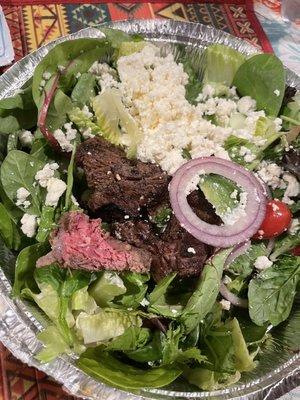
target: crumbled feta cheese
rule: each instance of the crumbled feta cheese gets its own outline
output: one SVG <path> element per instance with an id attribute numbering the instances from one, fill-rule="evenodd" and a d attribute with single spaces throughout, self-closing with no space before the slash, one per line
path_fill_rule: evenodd
<path id="1" fill-rule="evenodd" d="M 289 234 L 294 235 L 300 230 L 300 218 L 293 218 L 291 222 L 291 224 L 288 230 Z"/>
<path id="2" fill-rule="evenodd" d="M 44 72 L 42 76 L 45 80 L 49 80 L 51 77 L 51 73 L 46 71 L 47 72 Z"/>
<path id="3" fill-rule="evenodd" d="M 95 75 L 98 79 L 101 88 L 101 92 L 108 88 L 114 87 L 118 87 L 120 83 L 116 81 L 115 78 L 116 73 L 114 69 L 110 67 L 107 63 L 100 63 L 96 61 L 92 65 L 89 70 L 89 72 Z"/>
<path id="4" fill-rule="evenodd" d="M 226 311 L 230 310 L 231 304 L 230 302 L 224 299 L 223 298 L 220 302 L 220 304 L 223 310 L 228 310 Z"/>
<path id="5" fill-rule="evenodd" d="M 272 203 L 272 210 L 275 212 L 279 210 L 278 204 L 277 206 L 275 203 Z"/>
<path id="6" fill-rule="evenodd" d="M 127 220 L 131 217 L 129 215 L 125 215 L 124 218 L 126 220 Z"/>
<path id="7" fill-rule="evenodd" d="M 76 138 L 77 130 L 73 128 L 72 127 L 72 123 L 66 123 L 67 124 L 64 124 L 65 133 L 62 129 L 58 129 L 53 132 L 53 134 L 56 140 L 57 140 L 63 151 L 70 152 L 73 150 L 73 144 L 70 142 Z"/>
<path id="8" fill-rule="evenodd" d="M 43 88 L 46 84 L 46 82 L 43 78 L 40 83 L 40 87 Z"/>
<path id="9" fill-rule="evenodd" d="M 274 89 L 274 93 L 278 98 L 280 96 L 280 92 L 277 88 L 275 91 Z"/>
<path id="10" fill-rule="evenodd" d="M 35 176 L 35 180 L 38 181 L 39 185 L 42 187 L 47 187 L 48 181 L 54 176 L 55 170 L 57 170 L 59 167 L 60 166 L 56 163 L 47 163 L 43 168 L 43 169 L 38 171 Z"/>
<path id="11" fill-rule="evenodd" d="M 194 248 L 192 247 L 188 247 L 187 252 L 192 254 L 196 254 L 196 252 Z"/>
<path id="12" fill-rule="evenodd" d="M 67 187 L 66 183 L 63 181 L 57 178 L 52 177 L 48 180 L 47 185 L 47 192 L 46 196 L 45 203 L 48 206 L 54 206 L 54 208 L 57 204 L 59 199 L 65 191 Z"/>
<path id="13" fill-rule="evenodd" d="M 200 176 L 204 174 L 205 174 L 205 170 L 199 170 L 197 174 L 193 177 L 191 178 L 186 187 L 186 196 L 187 196 L 194 191 L 198 189 L 198 185 L 200 181 Z"/>
<path id="14" fill-rule="evenodd" d="M 259 270 L 263 270 L 272 266 L 273 262 L 268 259 L 268 257 L 264 256 L 260 256 L 255 260 L 254 267 Z"/>
<path id="15" fill-rule="evenodd" d="M 20 222 L 21 222 L 21 231 L 28 237 L 32 238 L 35 234 L 37 226 L 37 217 L 38 216 L 25 213 L 22 218 Z"/>
<path id="16" fill-rule="evenodd" d="M 238 199 L 237 198 L 238 193 L 236 189 L 231 193 L 230 198 L 234 199 Z"/>
<path id="17" fill-rule="evenodd" d="M 245 114 L 245 115 L 249 113 L 249 111 L 254 111 L 256 108 L 256 101 L 249 96 L 243 96 L 245 97 L 240 98 L 237 103 L 237 108 L 240 113 Z"/>
<path id="18" fill-rule="evenodd" d="M 18 135 L 21 145 L 25 147 L 30 147 L 32 144 L 34 136 L 30 131 L 26 130 L 23 130 L 19 132 Z"/>
<path id="19" fill-rule="evenodd" d="M 90 111 L 87 105 L 84 105 L 82 109 L 82 111 L 86 117 L 91 118 L 93 117 L 93 113 L 91 112 Z"/>
<path id="20" fill-rule="evenodd" d="M 300 184 L 297 180 L 292 174 L 288 173 L 284 173 L 282 177 L 283 181 L 286 182 L 287 186 L 282 200 L 287 204 L 293 204 L 294 201 L 289 198 L 291 197 L 295 197 L 299 195 L 300 191 Z"/>
<path id="21" fill-rule="evenodd" d="M 240 150 L 239 155 L 244 157 L 244 160 L 247 162 L 251 162 L 255 160 L 256 156 L 253 154 L 252 153 L 250 149 L 245 146 L 241 146 Z"/>
<path id="22" fill-rule="evenodd" d="M 225 275 L 223 279 L 223 283 L 226 285 L 230 284 L 232 281 L 232 279 L 227 275 Z"/>
<path id="23" fill-rule="evenodd" d="M 81 77 L 81 73 L 79 71 L 75 76 L 76 79 L 79 79 Z"/>
<path id="24" fill-rule="evenodd" d="M 17 199 L 16 204 L 18 206 L 24 206 L 22 207 L 27 208 L 29 207 L 31 203 L 26 199 L 30 196 L 30 192 L 26 189 L 27 188 L 21 187 L 17 190 L 16 201 Z"/>
<path id="25" fill-rule="evenodd" d="M 282 183 L 281 176 L 283 172 L 281 168 L 281 167 L 274 163 L 268 163 L 264 160 L 261 164 L 260 168 L 257 172 L 258 177 L 262 179 L 264 183 L 265 183 L 273 189 L 280 188 L 284 188 L 285 186 L 284 184 L 282 187 Z"/>
<path id="26" fill-rule="evenodd" d="M 58 65 L 57 68 L 59 72 L 63 72 L 65 69 L 66 68 L 62 65 Z"/>
<path id="27" fill-rule="evenodd" d="M 245 209 L 247 204 L 247 192 L 242 192 L 240 195 L 240 201 L 237 207 L 236 207 L 232 210 L 229 209 L 227 213 L 223 214 L 221 217 L 225 225 L 234 225 L 238 220 L 246 215 Z"/>
<path id="28" fill-rule="evenodd" d="M 140 303 L 140 305 L 142 305 L 144 307 L 148 306 L 150 303 L 145 297 Z"/>
<path id="29" fill-rule="evenodd" d="M 92 132 L 91 128 L 88 128 L 84 130 L 83 129 L 82 134 L 83 138 L 86 140 L 90 138 L 93 138 L 95 136 Z"/>

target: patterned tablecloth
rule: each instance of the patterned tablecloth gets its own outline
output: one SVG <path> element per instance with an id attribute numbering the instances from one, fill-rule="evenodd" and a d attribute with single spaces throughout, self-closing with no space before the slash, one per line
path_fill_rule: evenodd
<path id="1" fill-rule="evenodd" d="M 77 4 L 69 0 L 67 4 L 54 4 L 58 0 L 47 0 L 42 6 L 38 0 L 0 0 L 11 34 L 16 61 L 28 53 L 49 41 L 61 36 L 78 30 L 84 27 L 112 20 L 140 18 L 167 18 L 182 21 L 200 22 L 223 30 L 248 41 L 258 48 L 269 52 L 274 51 L 282 59 L 284 63 L 300 75 L 300 21 L 293 23 L 287 22 L 282 19 L 280 11 L 280 0 L 254 0 L 254 4 L 249 0 L 208 0 L 190 4 L 175 3 L 171 4 L 161 3 L 127 3 Z M 42 373 L 19 362 L 0 344 L 0 400 L 47 400 L 58 399 L 69 400 L 75 398 L 64 393 L 58 385 Z M 300 399 L 300 390 L 297 389 L 284 396 L 284 400 Z"/>

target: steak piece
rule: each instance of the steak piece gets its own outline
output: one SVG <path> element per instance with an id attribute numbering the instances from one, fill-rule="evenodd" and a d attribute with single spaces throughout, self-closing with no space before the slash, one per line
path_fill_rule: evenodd
<path id="1" fill-rule="evenodd" d="M 183 278 L 199 276 L 207 259 L 213 253 L 213 248 L 201 242 L 188 233 L 181 225 L 173 214 L 162 237 L 156 235 L 151 224 L 145 221 L 117 223 L 113 224 L 112 229 L 112 234 L 120 240 L 125 241 L 136 247 L 144 249 L 152 254 L 151 274 L 155 281 L 159 281 L 165 276 L 173 272 L 177 272 L 178 276 Z M 188 196 L 188 202 L 196 214 L 207 223 L 218 224 L 221 222 L 218 216 L 214 212 L 212 207 L 207 201 L 201 192 L 195 191 Z"/>
<path id="2" fill-rule="evenodd" d="M 127 214 L 133 217 L 139 217 L 141 207 L 147 207 L 154 204 L 158 204 L 165 195 L 168 186 L 169 178 L 167 174 L 163 172 L 159 166 L 149 163 L 144 163 L 138 160 L 129 160 L 124 152 L 120 147 L 116 147 L 100 137 L 94 137 L 82 143 L 78 148 L 76 155 L 76 163 L 83 168 L 86 176 L 88 188 L 92 191 L 87 202 L 87 207 L 93 212 L 99 211 L 102 207 L 113 204 L 117 206 Z"/>
<path id="3" fill-rule="evenodd" d="M 101 219 L 91 219 L 82 212 L 70 212 L 63 215 L 59 223 L 59 228 L 51 234 L 50 242 L 52 249 L 48 254 L 40 258 L 37 262 L 37 267 L 46 266 L 54 262 L 58 262 L 61 266 L 66 268 L 83 269 L 92 271 L 96 271 L 104 269 L 119 271 L 129 270 L 135 272 L 144 273 L 150 271 L 151 258 L 151 254 L 145 250 L 132 247 L 130 244 L 122 242 L 112 237 L 108 233 L 101 229 Z"/>

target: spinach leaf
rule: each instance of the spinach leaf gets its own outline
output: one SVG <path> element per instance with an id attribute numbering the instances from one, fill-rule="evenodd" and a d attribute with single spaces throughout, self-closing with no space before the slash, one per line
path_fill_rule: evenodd
<path id="1" fill-rule="evenodd" d="M 0 132 L 8 134 L 16 131 L 22 129 L 27 129 L 31 128 L 35 126 L 37 121 L 37 110 L 32 97 L 32 91 L 31 80 L 29 80 L 20 92 L 14 96 L 0 100 Z"/>
<path id="2" fill-rule="evenodd" d="M 204 83 L 216 82 L 231 86 L 234 77 L 236 72 L 241 65 L 245 62 L 246 57 L 242 54 L 228 46 L 219 44 L 215 44 L 208 47 L 207 48 L 204 53 L 205 64 Z"/>
<path id="3" fill-rule="evenodd" d="M 66 95 L 61 89 L 57 89 L 52 102 L 49 108 L 46 121 L 49 128 L 53 131 L 61 127 L 67 120 L 67 113 L 71 111 L 73 107 L 73 104 L 69 96 Z"/>
<path id="4" fill-rule="evenodd" d="M 283 121 L 283 126 L 285 130 L 287 130 L 299 125 L 300 125 L 300 94 L 296 94 L 292 99 L 293 101 L 290 102 L 284 107 L 282 115 L 279 117 L 284 120 Z"/>
<path id="5" fill-rule="evenodd" d="M 24 211 L 36 215 L 40 215 L 45 193 L 44 194 L 39 185 L 34 186 L 35 178 L 35 174 L 44 167 L 44 163 L 24 152 L 17 150 L 12 150 L 7 156 L 3 162 L 1 168 L 1 180 L 5 193 L 13 203 L 16 198 L 17 190 L 21 187 L 23 187 L 29 191 L 30 195 L 29 199 L 31 203 L 29 207 L 25 210 L 21 205 L 20 208 Z"/>
<path id="6" fill-rule="evenodd" d="M 147 370 L 140 369 L 121 362 L 111 355 L 100 348 L 88 349 L 78 360 L 77 364 L 84 372 L 98 380 L 115 387 L 123 389 L 132 390 L 143 388 L 159 387 L 167 385 L 176 379 L 182 372 L 181 368 L 168 366 L 164 367 L 154 368 Z"/>
<path id="7" fill-rule="evenodd" d="M 23 249 L 18 255 L 16 262 L 14 283 L 12 291 L 13 296 L 17 297 L 21 295 L 21 293 L 24 288 L 28 288 L 34 292 L 38 292 L 38 288 L 33 277 L 34 271 L 36 267 L 36 262 L 41 256 L 45 255 L 48 249 L 48 245 L 44 244 L 34 244 Z"/>
<path id="8" fill-rule="evenodd" d="M 150 293 L 149 298 L 149 311 L 169 318 L 175 318 L 179 316 L 183 308 L 181 304 L 180 305 L 177 297 L 175 304 L 170 304 L 167 298 L 167 291 L 170 285 L 173 281 L 176 276 L 176 272 L 165 277 L 155 286 L 154 290 Z"/>
<path id="9" fill-rule="evenodd" d="M 18 230 L 17 226 L 6 209 L 3 204 L 0 203 L 0 234 L 6 246 L 10 249 L 17 250 L 20 248 L 21 244 L 21 235 Z"/>
<path id="10" fill-rule="evenodd" d="M 264 243 L 256 243 L 251 245 L 249 249 L 246 253 L 239 256 L 227 267 L 228 271 L 237 276 L 241 278 L 245 278 L 249 276 L 253 271 L 253 266 L 256 259 L 260 256 L 266 255 L 266 247 Z"/>
<path id="11" fill-rule="evenodd" d="M 77 106 L 81 108 L 86 104 L 88 104 L 91 98 L 95 97 L 96 93 L 95 89 L 96 85 L 96 77 L 90 73 L 89 74 L 88 72 L 81 75 L 73 89 L 71 95 L 71 99 Z"/>
<path id="12" fill-rule="evenodd" d="M 256 100 L 257 105 L 257 109 L 265 111 L 267 115 L 276 117 L 278 114 L 281 107 L 285 89 L 285 71 L 282 63 L 274 54 L 259 54 L 253 56 L 247 60 L 240 66 L 235 75 L 233 80 L 233 84 L 237 89 L 240 95 L 245 96 L 249 96 Z"/>
<path id="13" fill-rule="evenodd" d="M 201 275 L 196 288 L 182 312 L 180 320 L 184 326 L 186 333 L 191 332 L 209 312 L 213 306 L 217 298 L 222 276 L 224 264 L 231 250 L 227 249 L 215 254 L 206 264 Z"/>
<path id="14" fill-rule="evenodd" d="M 278 258 L 277 263 L 263 271 L 250 281 L 248 293 L 249 305 L 249 313 L 252 320 L 257 325 L 261 326 L 268 322 L 275 326 L 287 319 L 290 313 L 295 295 L 296 288 L 300 278 L 300 258 L 289 255 L 285 255 Z"/>
<path id="15" fill-rule="evenodd" d="M 18 132 L 9 134 L 7 142 L 7 153 L 8 153 L 12 150 L 14 150 L 18 148 Z"/>
<path id="16" fill-rule="evenodd" d="M 59 88 L 64 92 L 70 89 L 75 83 L 75 75 L 78 73 L 85 73 L 94 62 L 99 60 L 103 57 L 107 57 L 111 48 L 106 41 L 102 39 L 86 38 L 82 38 L 80 39 L 66 41 L 54 47 L 43 59 L 36 68 L 33 76 L 32 91 L 34 100 L 37 107 L 40 107 L 41 101 L 45 94 L 40 89 L 40 84 L 43 78 L 43 73 L 50 73 L 52 76 L 47 83 L 44 90 L 47 92 L 52 83 L 51 81 L 58 71 L 58 66 L 65 69 L 62 71 L 59 84 Z"/>

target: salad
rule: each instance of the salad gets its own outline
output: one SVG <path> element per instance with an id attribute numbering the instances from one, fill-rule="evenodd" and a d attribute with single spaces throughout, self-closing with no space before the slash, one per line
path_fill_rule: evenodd
<path id="1" fill-rule="evenodd" d="M 134 391 L 144 388 L 164 387 L 180 378 L 203 390 L 220 389 L 238 382 L 244 372 L 252 371 L 259 365 L 261 352 L 272 336 L 272 329 L 289 318 L 300 277 L 300 94 L 286 85 L 283 64 L 272 53 L 246 56 L 224 45 L 214 44 L 202 52 L 177 45 L 173 48 L 148 42 L 138 35 L 131 36 L 118 30 L 104 29 L 105 39 L 88 38 L 66 41 L 52 48 L 36 68 L 33 76 L 15 96 L 0 101 L 0 199 L 0 219 L 1 253 L 10 256 L 11 267 L 15 274 L 12 295 L 32 303 L 43 315 L 44 330 L 37 336 L 44 345 L 35 357 L 46 364 L 63 353 L 72 355 L 81 369 L 91 376 L 114 387 Z"/>

